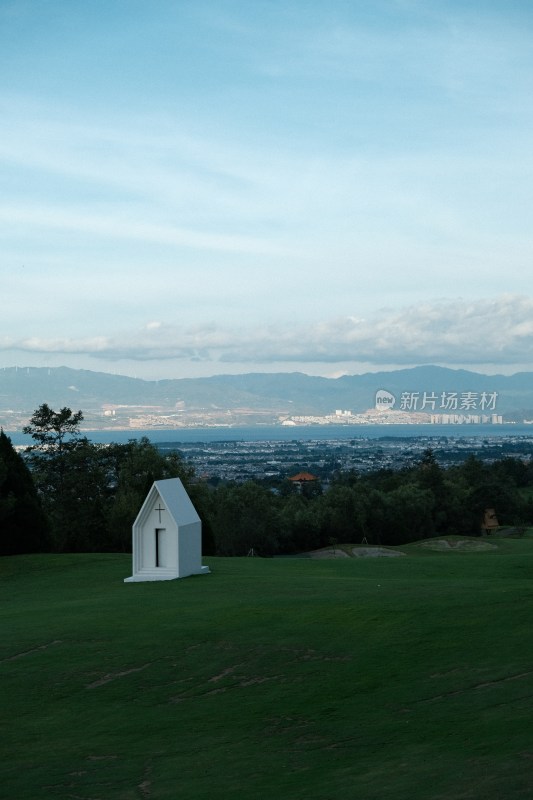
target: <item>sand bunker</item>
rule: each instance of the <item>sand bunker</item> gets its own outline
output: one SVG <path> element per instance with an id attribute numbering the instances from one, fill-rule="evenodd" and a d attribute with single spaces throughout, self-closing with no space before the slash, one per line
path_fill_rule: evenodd
<path id="1" fill-rule="evenodd" d="M 307 556 L 314 559 L 320 559 L 343 558 L 349 558 L 348 554 L 344 551 L 340 549 L 336 548 L 337 549 L 326 549 L 314 551 L 304 554 Z"/>
<path id="2" fill-rule="evenodd" d="M 473 539 L 435 539 L 431 540 L 426 540 L 418 543 L 419 546 L 433 550 L 440 551 L 448 551 L 452 550 L 463 551 L 477 551 L 497 549 L 497 545 L 484 541 Z"/>
<path id="3" fill-rule="evenodd" d="M 305 557 L 315 559 L 324 559 L 362 557 L 395 557 L 407 555 L 405 553 L 387 548 L 378 546 L 354 546 L 348 553 L 344 549 L 336 548 L 326 548 L 319 550 L 308 552 L 302 555 Z"/>
<path id="4" fill-rule="evenodd" d="M 343 545 L 347 549 L 335 548 L 325 548 L 310 552 L 302 553 L 300 557 L 315 559 L 329 559 L 361 558 L 398 557 L 408 555 L 399 549 L 380 546 L 361 546 Z M 431 550 L 445 552 L 455 551 L 459 552 L 486 551 L 497 549 L 497 545 L 482 539 L 466 538 L 440 538 L 421 541 L 411 544 Z"/>
<path id="5" fill-rule="evenodd" d="M 382 547 L 375 546 L 373 547 L 356 547 L 352 548 L 352 554 L 356 557 L 397 557 L 406 555 L 403 552 Z"/>

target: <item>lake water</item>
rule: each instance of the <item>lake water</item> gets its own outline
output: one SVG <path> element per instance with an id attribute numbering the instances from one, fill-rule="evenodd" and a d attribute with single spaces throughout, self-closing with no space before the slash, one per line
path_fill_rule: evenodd
<path id="1" fill-rule="evenodd" d="M 82 431 L 90 440 L 96 443 L 125 442 L 145 436 L 155 444 L 166 442 L 184 443 L 234 441 L 270 441 L 315 440 L 319 441 L 336 440 L 395 438 L 426 438 L 430 439 L 455 438 L 473 438 L 522 437 L 533 438 L 533 425 L 523 424 L 484 425 L 477 424 L 465 425 L 432 425 L 426 424 L 396 425 L 392 424 L 355 426 L 340 425 L 308 426 L 270 426 L 187 428 L 176 430 L 127 430 L 105 431 Z M 7 432 L 14 445 L 30 444 L 32 440 L 20 432 Z"/>

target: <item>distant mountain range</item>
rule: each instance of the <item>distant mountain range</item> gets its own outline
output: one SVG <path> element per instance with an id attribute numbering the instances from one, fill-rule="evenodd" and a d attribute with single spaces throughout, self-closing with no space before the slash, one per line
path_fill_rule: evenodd
<path id="1" fill-rule="evenodd" d="M 533 372 L 523 372 L 510 376 L 482 374 L 433 366 L 422 366 L 408 369 L 346 376 L 335 379 L 310 376 L 300 373 L 260 373 L 152 381 L 98 372 L 65 368 L 0 368 L 0 412 L 30 413 L 45 401 L 54 409 L 65 406 L 86 412 L 101 411 L 104 406 L 156 407 L 160 409 L 182 409 L 202 411 L 247 409 L 253 411 L 307 415 L 331 414 L 340 409 L 360 413 L 375 406 L 377 391 L 382 390 L 393 396 L 396 410 L 409 399 L 420 408 L 425 398 L 426 410 L 430 410 L 432 397 L 435 411 L 443 411 L 442 404 L 455 393 L 458 397 L 470 397 L 472 404 L 476 403 L 505 416 L 506 420 L 520 421 L 533 418 Z"/>

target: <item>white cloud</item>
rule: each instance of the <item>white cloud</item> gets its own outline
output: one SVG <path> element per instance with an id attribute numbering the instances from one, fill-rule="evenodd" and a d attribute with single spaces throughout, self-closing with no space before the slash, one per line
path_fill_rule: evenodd
<path id="1" fill-rule="evenodd" d="M 182 328 L 158 322 L 147 324 L 143 330 L 124 334 L 74 339 L 14 338 L 4 337 L 0 342 L 0 350 L 17 350 L 27 353 L 82 354 L 110 362 L 127 360 L 133 362 L 200 360 L 220 364 L 249 364 L 260 370 L 261 365 L 322 363 L 326 364 L 367 363 L 377 365 L 403 365 L 415 363 L 464 364 L 508 364 L 527 362 L 533 350 L 533 299 L 519 296 L 503 296 L 496 299 L 467 302 L 459 299 L 433 302 L 397 310 L 386 309 L 371 318 L 347 317 L 324 321 L 308 326 L 281 327 L 265 326 L 236 328 L 222 327 L 216 324 Z"/>

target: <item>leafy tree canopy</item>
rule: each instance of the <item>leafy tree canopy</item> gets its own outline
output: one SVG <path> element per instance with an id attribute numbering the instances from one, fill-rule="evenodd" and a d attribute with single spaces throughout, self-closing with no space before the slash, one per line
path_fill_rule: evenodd
<path id="1" fill-rule="evenodd" d="M 60 452 L 64 449 L 66 441 L 78 438 L 80 434 L 79 427 L 84 418 L 81 411 L 74 413 L 67 406 L 56 412 L 44 402 L 33 414 L 28 425 L 23 428 L 23 432 L 32 436 L 36 444 L 32 447 L 47 450 L 54 450 Z"/>
<path id="2" fill-rule="evenodd" d="M 48 529 L 45 517 L 31 474 L 22 457 L 15 451 L 9 437 L 0 428 L 0 556 L 42 551 L 48 548 Z"/>

